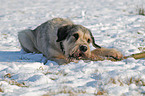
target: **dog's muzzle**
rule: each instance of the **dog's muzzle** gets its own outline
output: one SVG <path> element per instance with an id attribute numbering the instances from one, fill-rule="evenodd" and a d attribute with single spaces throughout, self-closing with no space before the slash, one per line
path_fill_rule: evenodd
<path id="1" fill-rule="evenodd" d="M 73 58 L 79 59 L 86 58 L 87 57 L 85 52 L 89 49 L 88 48 L 86 45 L 80 45 L 78 50 L 68 57 Z"/>

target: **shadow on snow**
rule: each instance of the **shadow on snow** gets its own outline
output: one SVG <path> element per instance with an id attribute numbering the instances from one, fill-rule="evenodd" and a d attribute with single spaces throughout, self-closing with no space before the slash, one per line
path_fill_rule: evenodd
<path id="1" fill-rule="evenodd" d="M 42 62 L 44 58 L 42 54 L 27 53 L 24 53 L 26 54 L 19 52 L 21 51 L 0 51 L 0 62 Z"/>

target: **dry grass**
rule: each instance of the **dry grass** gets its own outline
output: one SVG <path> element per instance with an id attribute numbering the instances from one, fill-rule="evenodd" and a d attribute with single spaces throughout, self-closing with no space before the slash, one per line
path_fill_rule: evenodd
<path id="1" fill-rule="evenodd" d="M 116 80 L 114 78 L 110 78 L 109 82 L 106 84 L 113 83 L 111 84 L 115 84 L 119 83 L 121 87 L 122 85 L 123 87 L 123 83 L 120 79 Z"/>
<path id="2" fill-rule="evenodd" d="M 145 86 L 145 81 L 144 81 L 139 78 L 132 78 L 132 77 L 128 80 L 127 85 L 134 84 L 137 86 Z"/>
<path id="3" fill-rule="evenodd" d="M 139 15 L 141 15 L 145 16 L 145 9 L 141 8 L 139 8 L 138 12 L 139 10 Z"/>
<path id="4" fill-rule="evenodd" d="M 7 82 L 11 85 L 15 85 L 21 87 L 30 87 L 26 85 L 25 82 L 20 83 L 14 80 L 2 80 Z"/>
<path id="5" fill-rule="evenodd" d="M 78 90 L 80 91 L 67 90 L 63 90 L 59 92 L 54 93 L 56 92 L 47 92 L 49 93 L 42 95 L 45 96 L 51 96 L 61 94 L 68 94 L 70 96 L 76 96 L 81 94 L 84 95 L 82 94 L 87 94 L 86 91 Z M 94 96 L 106 96 L 108 95 L 104 95 L 108 93 L 105 91 L 99 91 L 96 93 L 94 93 Z"/>
<path id="6" fill-rule="evenodd" d="M 140 47 L 138 48 L 141 52 L 145 51 L 145 48 L 144 47 Z"/>
<path id="7" fill-rule="evenodd" d="M 131 78 L 126 79 L 128 80 L 124 80 L 112 78 L 109 79 L 108 83 L 105 84 L 111 84 L 109 83 L 114 84 L 119 84 L 121 86 L 135 84 L 137 86 L 145 86 L 145 81 L 144 81 L 140 78 L 136 78 L 131 77 Z M 49 96 L 61 94 L 68 94 L 70 96 L 76 96 L 82 94 L 87 94 L 87 92 L 83 90 L 77 90 L 77 91 L 71 88 L 70 88 L 65 87 L 65 88 L 60 89 L 60 91 L 56 92 L 54 91 L 50 91 L 46 94 L 42 96 Z M 94 92 L 94 96 L 107 96 L 107 91 L 106 91 L 103 89 L 99 90 L 99 88 L 97 92 Z"/>
<path id="8" fill-rule="evenodd" d="M 85 94 L 87 92 L 83 90 L 74 90 L 73 88 L 69 88 L 65 87 L 61 89 L 57 92 L 53 91 L 49 91 L 48 93 L 43 95 L 44 96 L 52 96 L 60 94 L 68 94 L 70 96 L 76 96 L 81 94 Z"/>
<path id="9" fill-rule="evenodd" d="M 4 92 L 1 87 L 2 85 L 1 83 L 0 85 L 0 92 Z"/>
<path id="10" fill-rule="evenodd" d="M 106 96 L 107 92 L 103 90 L 104 91 L 99 91 L 93 95 L 97 96 Z"/>
<path id="11" fill-rule="evenodd" d="M 62 71 L 54 72 L 47 71 L 46 73 L 42 73 L 46 75 L 51 74 L 63 76 L 66 76 L 68 74 Z"/>
<path id="12" fill-rule="evenodd" d="M 3 88 L 0 88 L 0 92 L 5 92 L 1 89 Z"/>
<path id="13" fill-rule="evenodd" d="M 138 15 L 141 15 L 145 16 L 145 8 L 142 6 L 144 5 L 140 6 L 137 6 L 137 11 Z"/>
<path id="14" fill-rule="evenodd" d="M 75 89 L 68 87 L 62 87 L 64 88 L 60 88 L 60 90 L 56 92 L 55 90 L 53 91 L 54 90 L 47 92 L 49 93 L 42 95 L 45 96 L 53 96 L 61 94 L 65 94 L 70 96 L 74 96 L 83 95 L 90 94 L 88 93 L 84 90 L 80 89 Z M 96 93 L 95 91 L 93 95 L 96 96 L 107 96 L 107 92 L 105 90 L 101 89 L 102 90 L 98 90 Z"/>
<path id="15" fill-rule="evenodd" d="M 125 84 L 129 85 L 134 84 L 137 86 L 145 86 L 145 81 L 143 81 L 143 80 L 139 78 L 134 78 L 132 77 L 127 80 L 123 81 L 119 79 L 115 80 L 114 78 L 110 78 L 109 82 L 107 84 L 111 83 L 114 84 L 120 84 L 120 86 L 123 86 Z"/>
<path id="16" fill-rule="evenodd" d="M 30 87 L 26 85 L 25 82 L 20 83 L 14 80 L 10 80 L 12 76 L 9 72 L 8 74 L 4 75 L 4 79 L 1 79 L 0 81 L 4 81 L 10 84 L 11 85 L 15 85 L 21 87 Z M 1 83 L 0 88 L 0 92 L 4 92 L 1 87 L 2 85 Z"/>
<path id="17" fill-rule="evenodd" d="M 12 77 L 10 73 L 9 73 L 5 75 L 4 74 L 4 78 L 11 78 Z"/>
<path id="18" fill-rule="evenodd" d="M 20 83 L 14 80 L 10 80 L 10 79 L 12 76 L 10 73 L 7 74 L 3 77 L 5 78 L 0 81 L 5 81 L 9 83 L 11 85 L 15 85 L 21 87 L 30 87 L 28 86 L 27 86 L 25 82 Z M 6 78 L 10 78 L 8 79 Z"/>

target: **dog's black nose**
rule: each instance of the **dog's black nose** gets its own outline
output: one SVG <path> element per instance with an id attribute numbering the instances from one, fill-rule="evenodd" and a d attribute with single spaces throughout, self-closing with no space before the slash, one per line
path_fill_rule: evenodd
<path id="1" fill-rule="evenodd" d="M 82 52 L 86 52 L 87 50 L 87 46 L 83 45 L 80 46 L 80 51 Z"/>

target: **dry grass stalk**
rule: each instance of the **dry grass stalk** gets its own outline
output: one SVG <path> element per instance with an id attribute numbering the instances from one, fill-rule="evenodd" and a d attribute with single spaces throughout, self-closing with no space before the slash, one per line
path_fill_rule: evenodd
<path id="1" fill-rule="evenodd" d="M 11 85 L 15 85 L 21 87 L 28 87 L 30 86 L 26 86 L 25 82 L 20 83 L 16 81 L 12 80 L 3 80 L 7 82 Z"/>
<path id="2" fill-rule="evenodd" d="M 13 76 L 9 73 L 5 75 L 4 76 L 5 79 L 0 81 L 5 81 L 9 83 L 11 85 L 15 85 L 21 87 L 29 87 L 27 86 L 26 86 L 25 82 L 20 83 L 16 81 L 12 80 L 8 80 L 5 78 L 11 78 Z"/>
<path id="3" fill-rule="evenodd" d="M 129 82 L 127 84 L 129 85 L 134 83 L 135 85 L 140 86 L 145 86 L 145 81 L 141 80 L 142 79 L 138 78 L 133 79 L 132 76 L 129 80 Z"/>
<path id="4" fill-rule="evenodd" d="M 141 15 L 145 16 L 145 9 L 143 8 L 139 8 L 138 12 L 139 10 L 139 15 Z"/>
<path id="5" fill-rule="evenodd" d="M 68 94 L 70 96 L 76 96 L 80 94 L 85 94 L 87 92 L 83 90 L 73 90 L 72 88 L 70 89 L 64 88 L 58 92 L 53 91 L 55 92 L 51 91 L 47 92 L 49 93 L 42 95 L 45 96 L 51 96 L 61 94 Z"/>
<path id="6" fill-rule="evenodd" d="M 136 59 L 138 59 L 145 58 L 145 51 L 143 51 L 143 52 L 130 55 L 131 56 L 125 56 L 124 59 L 126 59 L 130 57 L 132 57 Z"/>
<path id="7" fill-rule="evenodd" d="M 50 74 L 59 75 L 66 76 L 68 74 L 62 71 L 54 72 L 46 71 L 48 72 L 42 74 L 46 75 Z"/>
<path id="8" fill-rule="evenodd" d="M 107 92 L 105 91 L 98 91 L 97 94 L 93 94 L 96 96 L 103 95 Z"/>
<path id="9" fill-rule="evenodd" d="M 10 73 L 9 73 L 5 75 L 4 78 L 9 77 L 7 78 L 11 78 L 12 77 Z"/>
<path id="10" fill-rule="evenodd" d="M 3 91 L 0 87 L 0 92 L 4 92 Z"/>
<path id="11" fill-rule="evenodd" d="M 119 82 L 121 87 L 122 86 L 125 84 L 129 85 L 134 84 L 137 86 L 145 86 L 145 81 L 143 81 L 143 80 L 139 78 L 134 78 L 132 77 L 130 78 L 126 81 L 122 81 L 119 79 L 115 80 L 114 78 L 110 78 L 109 82 L 106 84 L 112 83 L 113 84 L 117 84 L 117 82 Z"/>

